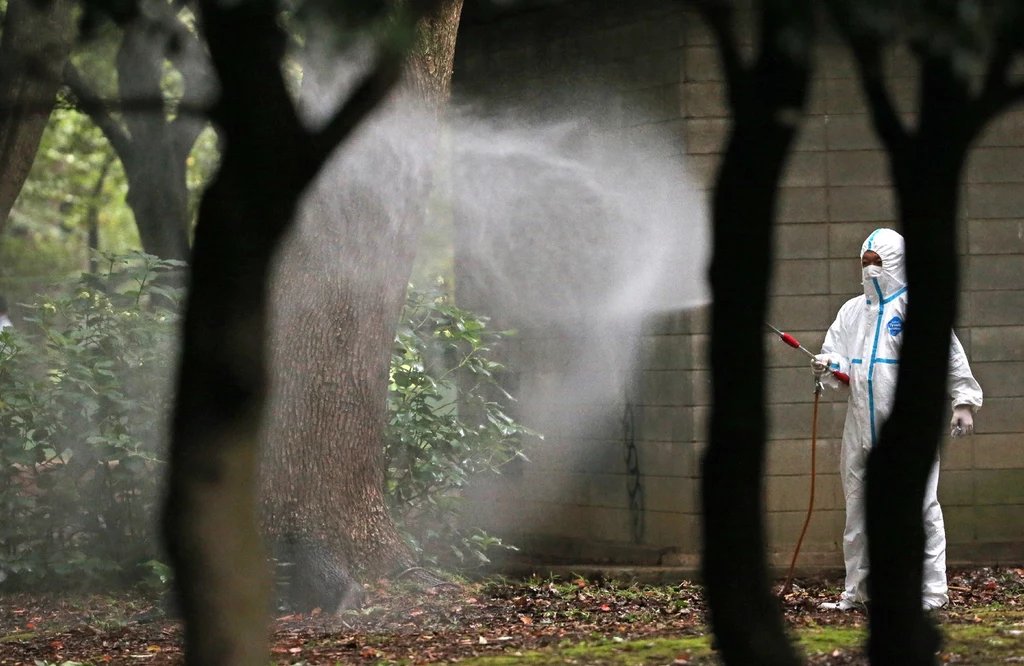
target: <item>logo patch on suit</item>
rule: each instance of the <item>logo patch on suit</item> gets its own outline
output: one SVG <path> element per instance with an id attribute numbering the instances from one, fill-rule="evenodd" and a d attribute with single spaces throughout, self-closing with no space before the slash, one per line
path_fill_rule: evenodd
<path id="1" fill-rule="evenodd" d="M 903 329 L 903 321 L 899 316 L 895 316 L 887 323 L 887 328 L 891 336 L 895 336 L 899 335 Z"/>

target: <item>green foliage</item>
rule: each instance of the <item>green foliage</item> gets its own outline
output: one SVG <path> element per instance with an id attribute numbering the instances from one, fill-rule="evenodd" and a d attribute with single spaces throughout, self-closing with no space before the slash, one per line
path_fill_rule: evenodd
<path id="1" fill-rule="evenodd" d="M 411 290 L 392 354 L 388 404 L 390 419 L 386 433 L 387 493 L 393 514 L 414 550 L 429 562 L 453 562 L 461 565 L 487 563 L 486 549 L 505 545 L 482 531 L 460 527 L 460 492 L 472 476 L 500 473 L 502 466 L 517 457 L 523 458 L 522 439 L 533 433 L 508 415 L 501 401 L 510 402 L 513 398 L 500 387 L 497 376 L 505 368 L 493 359 L 494 346 L 508 334 L 487 329 L 487 319 L 452 306 L 445 296 Z"/>
<path id="2" fill-rule="evenodd" d="M 105 256 L 101 273 L 84 275 L 70 292 L 29 306 L 23 330 L 7 329 L 0 337 L 0 513 L 0 573 L 19 585 L 137 578 L 142 573 L 135 565 L 153 559 L 157 549 L 153 530 L 160 472 L 176 316 L 158 303 L 174 303 L 178 294 L 153 280 L 177 264 L 138 254 L 129 257 Z"/>

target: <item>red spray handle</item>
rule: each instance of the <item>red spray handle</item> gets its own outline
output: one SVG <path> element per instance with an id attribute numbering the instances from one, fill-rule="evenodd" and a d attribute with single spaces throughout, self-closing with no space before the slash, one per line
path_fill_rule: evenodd
<path id="1" fill-rule="evenodd" d="M 780 330 L 770 325 L 766 325 L 777 334 L 784 343 L 793 348 L 800 350 L 812 358 L 816 356 L 804 347 L 798 340 L 791 335 Z M 846 385 L 850 385 L 850 378 L 848 374 L 837 370 L 830 369 L 831 374 L 841 382 Z"/>

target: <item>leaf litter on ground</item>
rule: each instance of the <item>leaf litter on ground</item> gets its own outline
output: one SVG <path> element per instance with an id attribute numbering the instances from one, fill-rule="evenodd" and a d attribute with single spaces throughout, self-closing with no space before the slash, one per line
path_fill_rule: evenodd
<path id="1" fill-rule="evenodd" d="M 319 611 L 280 614 L 271 620 L 271 660 L 280 664 L 426 664 L 469 660 L 485 664 L 488 657 L 525 658 L 536 651 L 575 649 L 581 644 L 599 646 L 582 662 L 616 664 L 622 663 L 703 664 L 719 663 L 704 647 L 704 655 L 675 640 L 697 639 L 707 634 L 707 616 L 699 585 L 687 581 L 674 585 L 648 585 L 578 579 L 495 580 L 423 589 L 383 581 L 369 588 L 362 608 L 333 615 Z M 154 604 L 129 593 L 113 595 L 0 594 L 0 665 L 78 663 L 88 664 L 181 664 L 181 623 L 163 616 Z M 841 581 L 834 577 L 800 579 L 780 602 L 789 626 L 801 636 L 811 664 L 865 664 L 860 642 L 868 621 L 863 612 L 820 611 L 818 604 L 838 598 Z M 950 605 L 935 616 L 943 625 L 986 628 L 985 641 L 1021 646 L 1020 657 L 1024 658 L 1024 626 L 991 627 L 992 609 L 1008 611 L 1024 623 L 1024 569 L 981 569 L 950 572 Z M 951 651 L 942 654 L 944 663 L 987 664 L 983 656 L 952 640 Z M 1001 657 L 999 663 L 1011 663 L 1016 653 Z M 679 652 L 665 658 L 664 651 L 678 648 Z M 616 661 L 620 652 L 632 660 Z"/>

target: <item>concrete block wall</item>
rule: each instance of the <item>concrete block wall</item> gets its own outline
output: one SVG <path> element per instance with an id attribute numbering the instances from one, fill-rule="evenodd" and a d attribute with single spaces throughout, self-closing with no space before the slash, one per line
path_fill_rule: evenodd
<path id="1" fill-rule="evenodd" d="M 637 370 L 620 403 L 605 411 L 606 429 L 601 437 L 566 433 L 531 447 L 531 463 L 480 490 L 473 504 L 474 517 L 547 558 L 625 559 L 647 563 L 694 563 L 699 552 L 699 462 L 709 407 L 706 312 L 696 311 L 652 317 L 639 341 Z M 635 3 L 567 1 L 483 19 L 466 15 L 456 54 L 455 91 L 484 97 L 498 109 L 507 104 L 564 109 L 589 117 L 596 129 L 660 154 L 681 155 L 703 188 L 709 186 L 730 126 L 713 38 L 698 18 L 672 1 L 645 0 Z M 995 122 L 980 139 L 965 173 L 961 206 L 962 296 L 957 331 L 986 395 L 974 438 L 949 443 L 943 454 L 940 498 L 944 507 L 951 562 L 1021 562 L 1024 558 L 1024 260 L 1024 110 L 1015 110 Z M 860 290 L 858 253 L 862 240 L 877 226 L 895 226 L 895 201 L 883 150 L 873 133 L 852 63 L 838 41 L 822 43 L 807 113 L 786 170 L 775 234 L 775 278 L 772 288 L 770 320 L 816 350 L 840 305 Z M 767 337 L 770 430 L 766 486 L 769 549 L 776 564 L 786 565 L 805 515 L 809 481 L 812 387 L 805 357 Z M 838 465 L 846 398 L 837 393 L 825 396 L 819 415 L 816 511 L 800 560 L 805 566 L 840 567 L 844 506 Z M 621 437 L 615 423 L 627 403 L 632 406 L 645 498 L 643 541 L 634 545 Z M 914 66 L 909 54 L 894 51 L 887 60 L 890 90 L 905 119 L 914 118 Z M 538 382 L 529 367 L 533 342 L 520 339 L 519 390 L 529 392 Z M 753 19 L 742 11 L 740 35 L 751 41 Z M 510 504 L 523 507 L 520 520 L 508 517 Z M 665 135 L 680 139 L 666 146 Z"/>

